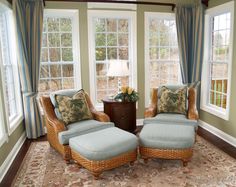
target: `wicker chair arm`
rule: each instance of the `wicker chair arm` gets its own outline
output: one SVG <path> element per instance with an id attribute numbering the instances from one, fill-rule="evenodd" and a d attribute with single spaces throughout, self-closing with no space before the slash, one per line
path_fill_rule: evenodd
<path id="1" fill-rule="evenodd" d="M 197 111 L 196 103 L 197 93 L 195 88 L 190 88 L 188 92 L 189 93 L 188 104 L 188 119 L 194 120 L 198 120 L 199 118 L 198 109 Z"/>
<path id="2" fill-rule="evenodd" d="M 146 109 L 144 114 L 145 118 L 148 118 L 153 117 L 157 115 L 157 104 L 158 100 L 157 96 L 158 92 L 157 88 L 153 88 L 151 94 L 151 102 L 148 108 Z"/>
<path id="3" fill-rule="evenodd" d="M 145 118 L 149 118 L 153 117 L 157 115 L 157 107 L 151 106 L 149 106 L 145 111 L 145 115 L 144 113 L 145 117 Z"/>
<path id="4" fill-rule="evenodd" d="M 60 132 L 67 130 L 63 122 L 57 119 L 57 118 L 52 120 L 48 118 L 47 117 L 48 125 L 52 126 L 57 134 Z"/>
<path id="5" fill-rule="evenodd" d="M 44 115 L 48 124 L 49 125 L 53 127 L 56 133 L 66 130 L 66 128 L 63 122 L 59 120 L 58 119 L 55 114 L 53 105 L 52 104 L 49 97 L 45 96 L 42 96 L 40 99 L 40 101 L 42 105 L 44 113 Z"/>
<path id="6" fill-rule="evenodd" d="M 94 119 L 98 121 L 105 122 L 110 122 L 110 119 L 108 115 L 102 112 L 96 111 L 95 109 L 91 109 L 93 110 L 90 110 L 92 114 Z"/>

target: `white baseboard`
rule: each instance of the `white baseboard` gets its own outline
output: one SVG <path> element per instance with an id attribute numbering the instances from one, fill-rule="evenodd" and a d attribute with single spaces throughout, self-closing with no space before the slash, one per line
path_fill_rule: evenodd
<path id="1" fill-rule="evenodd" d="M 2 180 L 6 174 L 8 170 L 13 162 L 20 149 L 25 141 L 26 137 L 26 133 L 24 132 L 16 143 L 11 151 L 8 155 L 4 162 L 3 163 L 0 167 L 0 184 Z"/>
<path id="2" fill-rule="evenodd" d="M 137 126 L 142 126 L 143 124 L 143 120 L 145 119 L 138 119 L 136 120 Z"/>
<path id="3" fill-rule="evenodd" d="M 236 138 L 233 137 L 220 130 L 213 126 L 201 120 L 199 120 L 199 126 L 213 134 L 223 140 L 236 148 Z"/>

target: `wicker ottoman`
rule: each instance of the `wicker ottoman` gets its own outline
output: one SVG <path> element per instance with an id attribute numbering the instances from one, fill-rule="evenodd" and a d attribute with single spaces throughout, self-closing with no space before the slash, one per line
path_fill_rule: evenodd
<path id="1" fill-rule="evenodd" d="M 137 158 L 137 152 L 138 140 L 136 136 L 130 133 L 115 127 L 109 128 L 94 132 L 72 138 L 69 141 L 69 145 L 71 148 L 72 158 L 80 165 L 88 169 L 93 174 L 95 178 L 98 178 L 101 173 L 106 170 L 112 169 L 127 163 L 133 163 Z"/>
<path id="2" fill-rule="evenodd" d="M 195 140 L 195 131 L 193 126 L 180 125 L 166 124 L 145 124 L 139 136 L 140 140 L 140 153 L 145 162 L 147 162 L 148 158 L 152 158 L 173 159 L 179 159 L 183 161 L 183 165 L 186 166 L 188 162 L 191 158 L 193 153 L 193 147 Z"/>

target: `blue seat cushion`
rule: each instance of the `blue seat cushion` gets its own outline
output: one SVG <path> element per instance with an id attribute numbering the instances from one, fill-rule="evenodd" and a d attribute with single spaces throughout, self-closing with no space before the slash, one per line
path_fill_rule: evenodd
<path id="1" fill-rule="evenodd" d="M 192 120 L 188 119 L 185 115 L 181 114 L 163 113 L 161 113 L 152 118 L 146 118 L 143 123 L 144 125 L 152 123 L 159 124 L 159 123 L 166 124 L 176 125 L 176 124 L 180 125 L 184 125 L 193 126 L 197 131 L 198 125 L 198 121 L 196 120 Z"/>
<path id="2" fill-rule="evenodd" d="M 69 143 L 69 139 L 74 137 L 92 132 L 107 128 L 114 127 L 114 123 L 110 122 L 102 122 L 94 120 L 83 120 L 85 121 L 81 121 L 69 124 L 66 131 L 59 132 L 58 135 L 59 142 L 64 145 L 70 144 Z"/>
<path id="3" fill-rule="evenodd" d="M 182 149 L 191 148 L 193 145 L 195 141 L 195 134 L 194 127 L 192 126 L 169 125 L 163 124 L 155 125 L 157 124 L 148 124 L 143 127 L 139 137 L 140 141 L 140 145 L 146 147 L 150 148 L 163 149 Z"/>
<path id="4" fill-rule="evenodd" d="M 138 145 L 138 140 L 136 136 L 135 135 L 115 127 L 111 127 L 113 128 L 109 128 L 94 132 L 75 137 L 70 139 L 69 142 L 70 148 L 84 157 L 90 160 L 100 161 L 103 160 L 108 160 L 112 158 L 132 151 L 136 149 Z"/>

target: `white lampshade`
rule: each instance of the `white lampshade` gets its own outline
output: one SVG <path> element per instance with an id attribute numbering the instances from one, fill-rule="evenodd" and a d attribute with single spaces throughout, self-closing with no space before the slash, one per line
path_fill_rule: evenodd
<path id="1" fill-rule="evenodd" d="M 109 65 L 110 63 L 108 71 L 107 76 L 114 77 L 119 77 L 128 76 L 129 74 L 128 66 L 127 65 L 127 61 L 123 60 L 111 60 L 110 62 L 109 60 Z"/>

